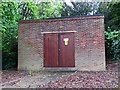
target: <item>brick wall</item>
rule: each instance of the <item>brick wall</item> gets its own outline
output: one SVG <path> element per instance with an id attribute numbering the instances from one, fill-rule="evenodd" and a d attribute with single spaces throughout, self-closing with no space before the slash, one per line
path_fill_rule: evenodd
<path id="1" fill-rule="evenodd" d="M 80 70 L 105 70 L 105 54 L 104 35 L 104 16 L 81 16 L 83 17 L 65 18 L 52 19 L 40 20 L 23 20 L 19 21 L 18 25 L 19 29 L 18 50 L 18 69 L 27 70 L 39 70 L 43 69 L 43 35 L 40 33 L 42 32 L 55 31 L 77 31 L 77 33 L 75 33 L 75 62 L 76 68 L 78 68 Z"/>

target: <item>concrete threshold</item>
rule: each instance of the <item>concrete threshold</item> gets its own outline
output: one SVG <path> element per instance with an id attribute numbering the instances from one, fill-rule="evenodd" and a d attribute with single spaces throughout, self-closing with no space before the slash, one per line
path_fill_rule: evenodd
<path id="1" fill-rule="evenodd" d="M 74 67 L 44 67 L 44 69 L 42 70 L 49 71 L 78 71 L 78 68 Z"/>

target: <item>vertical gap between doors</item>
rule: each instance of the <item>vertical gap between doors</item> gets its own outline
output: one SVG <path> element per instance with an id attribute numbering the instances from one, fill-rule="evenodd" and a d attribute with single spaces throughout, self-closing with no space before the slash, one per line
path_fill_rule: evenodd
<path id="1" fill-rule="evenodd" d="M 58 33 L 58 66 L 60 66 L 60 33 Z"/>

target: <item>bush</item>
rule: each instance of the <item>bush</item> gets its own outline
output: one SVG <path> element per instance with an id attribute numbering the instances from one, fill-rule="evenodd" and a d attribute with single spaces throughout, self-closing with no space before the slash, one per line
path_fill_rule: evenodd
<path id="1" fill-rule="evenodd" d="M 105 32 L 105 36 L 106 50 L 106 54 L 107 60 L 111 60 L 118 61 L 120 60 L 120 30 L 113 30 L 110 28 L 108 28 Z"/>
<path id="2" fill-rule="evenodd" d="M 17 63 L 17 40 L 18 36 L 17 31 L 18 33 L 18 27 L 17 23 L 18 17 L 19 15 L 17 11 L 17 6 L 18 8 L 17 4 L 16 4 L 12 2 L 2 2 L 2 21 L 1 19 L 2 23 L 2 30 L 1 28 L 2 36 L 2 69 L 6 69 L 15 67 L 17 65 L 16 61 Z"/>

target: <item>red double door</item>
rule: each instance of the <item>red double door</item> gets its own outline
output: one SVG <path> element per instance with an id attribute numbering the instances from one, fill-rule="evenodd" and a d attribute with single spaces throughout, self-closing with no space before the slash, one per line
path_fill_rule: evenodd
<path id="1" fill-rule="evenodd" d="M 70 33 L 50 33 L 44 34 L 44 67 L 75 67 L 75 56 L 74 52 L 75 54 L 74 43 L 74 33 L 72 32 L 68 32 Z"/>

